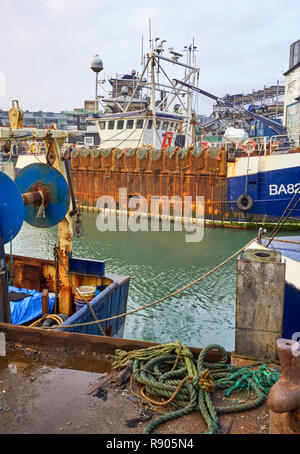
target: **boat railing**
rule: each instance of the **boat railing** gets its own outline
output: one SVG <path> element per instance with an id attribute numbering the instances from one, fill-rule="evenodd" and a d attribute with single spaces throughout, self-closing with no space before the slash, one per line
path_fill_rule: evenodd
<path id="1" fill-rule="evenodd" d="M 300 145 L 300 132 L 295 131 L 284 135 L 264 136 L 250 137 L 244 140 L 233 140 L 223 139 L 222 144 L 225 147 L 226 151 L 234 151 L 242 156 L 246 156 L 249 154 L 252 156 L 258 156 L 276 154 L 284 154 L 289 153 L 292 149 L 296 150 Z"/>
<path id="2" fill-rule="evenodd" d="M 300 131 L 294 130 L 294 131 L 287 133 L 289 134 L 281 135 L 277 135 L 271 136 L 270 141 L 270 149 L 276 151 L 278 150 L 282 152 L 287 152 L 291 149 L 296 148 L 300 146 Z"/>
<path id="3" fill-rule="evenodd" d="M 268 141 L 269 137 L 263 136 L 258 136 L 256 137 L 251 137 L 244 139 L 230 140 L 226 138 L 223 139 L 222 144 L 228 152 L 232 151 L 236 152 L 242 156 L 250 154 L 252 156 L 259 156 L 267 154 L 268 146 Z"/>

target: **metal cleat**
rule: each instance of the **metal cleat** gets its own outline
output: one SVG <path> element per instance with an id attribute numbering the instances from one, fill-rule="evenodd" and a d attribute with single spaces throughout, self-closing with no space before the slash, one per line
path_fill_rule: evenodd
<path id="1" fill-rule="evenodd" d="M 287 339 L 277 339 L 277 348 L 282 370 L 282 376 L 271 389 L 268 399 L 268 406 L 270 410 L 270 420 L 269 433 L 276 434 L 295 434 L 300 433 L 300 353 L 299 342 Z"/>

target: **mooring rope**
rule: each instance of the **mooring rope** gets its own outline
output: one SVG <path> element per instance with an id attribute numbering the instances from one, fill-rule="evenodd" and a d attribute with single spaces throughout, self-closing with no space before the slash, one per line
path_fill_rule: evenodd
<path id="1" fill-rule="evenodd" d="M 272 241 L 286 243 L 291 244 L 295 244 L 299 245 L 300 243 L 300 241 L 295 241 L 283 239 L 279 239 L 273 238 L 272 239 Z M 271 238 L 265 237 L 263 238 L 266 240 L 270 240 Z"/>
<path id="2" fill-rule="evenodd" d="M 75 324 L 71 325 L 65 325 L 61 328 L 70 328 L 77 327 L 86 326 L 101 322 L 101 323 L 112 320 L 127 316 L 140 311 L 146 309 L 166 300 L 182 292 L 201 281 L 213 273 L 226 264 L 234 258 L 241 253 L 255 241 L 257 240 L 257 236 L 248 243 L 228 258 L 218 265 L 211 270 L 206 273 L 180 289 L 173 292 L 151 303 L 121 314 L 103 319 L 95 321 L 88 322 Z M 68 273 L 59 254 L 59 258 L 63 266 L 65 272 L 72 286 L 75 287 L 68 275 Z M 52 329 L 55 327 L 49 327 L 46 329 Z"/>
<path id="3" fill-rule="evenodd" d="M 116 350 L 113 365 L 114 369 L 122 367 L 129 358 L 134 360 L 132 378 L 140 387 L 140 393 L 146 405 L 156 405 L 160 407 L 170 405 L 172 410 L 151 421 L 144 429 L 144 433 L 148 434 L 161 424 L 189 413 L 195 410 L 199 410 L 207 425 L 207 433 L 211 434 L 220 432 L 218 419 L 219 415 L 244 411 L 256 408 L 265 401 L 271 388 L 281 376 L 276 369 L 267 366 L 268 362 L 261 361 L 242 367 L 236 367 L 230 364 L 227 352 L 222 346 L 215 344 L 208 345 L 201 351 L 196 362 L 192 353 L 188 348 L 178 342 L 170 344 L 162 344 L 158 346 L 127 352 L 120 350 Z M 221 406 L 215 405 L 212 399 L 212 393 L 217 390 L 223 390 L 225 399 L 229 402 L 228 405 Z M 207 353 L 213 350 L 219 350 L 221 358 L 215 363 L 205 361 Z M 228 399 L 233 392 L 238 393 L 238 399 Z"/>
<path id="4" fill-rule="evenodd" d="M 290 210 L 286 216 L 285 215 L 288 210 L 290 206 L 293 202 L 300 190 L 300 186 L 299 188 L 297 188 L 294 194 L 283 213 L 277 222 L 277 223 L 272 232 L 271 231 L 271 236 L 267 243 L 266 247 L 268 247 L 275 237 L 297 206 L 300 201 L 300 197 Z"/>

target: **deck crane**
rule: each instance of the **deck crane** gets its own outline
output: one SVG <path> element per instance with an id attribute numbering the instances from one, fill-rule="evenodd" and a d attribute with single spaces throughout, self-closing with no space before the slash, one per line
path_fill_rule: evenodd
<path id="1" fill-rule="evenodd" d="M 172 79 L 176 84 L 180 84 L 199 93 L 212 99 L 218 103 L 219 105 L 223 105 L 235 109 L 241 113 L 246 114 L 252 118 L 252 121 L 256 119 L 261 121 L 273 131 L 275 135 L 286 135 L 287 133 L 285 127 L 276 121 L 246 109 L 237 107 L 232 103 L 228 101 L 218 97 L 210 93 L 192 85 L 182 81 L 176 79 Z M 205 128 L 205 126 L 202 127 Z"/>

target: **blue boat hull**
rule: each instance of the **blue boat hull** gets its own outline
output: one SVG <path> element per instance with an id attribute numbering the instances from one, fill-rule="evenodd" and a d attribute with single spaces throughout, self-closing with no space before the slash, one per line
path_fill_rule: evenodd
<path id="1" fill-rule="evenodd" d="M 239 172 L 245 174 L 240 174 L 236 176 L 233 170 L 228 177 L 227 194 L 228 205 L 227 209 L 230 215 L 230 220 L 249 222 L 276 222 L 284 212 L 295 193 L 300 186 L 300 166 L 293 165 L 285 168 L 278 168 L 273 170 L 250 172 L 247 177 L 245 172 Z M 248 211 L 243 211 L 238 208 L 237 203 L 238 198 L 245 192 L 251 196 L 254 202 L 252 207 Z M 300 221 L 300 203 L 291 214 L 290 220 Z M 259 168 L 257 161 L 250 161 L 249 169 L 255 165 Z M 267 160 L 272 158 L 272 156 L 257 157 L 258 160 Z M 295 197 L 295 202 L 300 195 L 300 191 L 298 196 Z M 294 203 L 289 206 L 292 207 Z"/>
<path id="2" fill-rule="evenodd" d="M 285 290 L 284 308 L 283 321 L 283 331 L 282 338 L 289 339 L 299 340 L 298 337 L 300 338 L 300 289 L 286 283 Z M 295 335 L 299 332 L 299 336 Z"/>
<path id="3" fill-rule="evenodd" d="M 127 308 L 129 284 L 130 278 L 127 276 L 105 275 L 114 281 L 108 287 L 93 298 L 90 303 L 98 320 L 109 318 L 125 313 Z M 70 317 L 60 326 L 59 330 L 79 333 L 84 334 L 103 335 L 97 323 L 83 326 L 77 326 L 66 328 L 62 328 L 66 325 L 75 325 L 90 322 L 94 322 L 95 320 L 87 304 Z M 125 317 L 121 317 L 101 323 L 101 327 L 106 335 L 119 338 L 123 337 L 125 322 Z"/>
<path id="4" fill-rule="evenodd" d="M 300 339 L 300 260 L 300 236 L 292 236 L 290 237 L 280 237 L 280 241 L 273 240 L 269 247 L 269 249 L 280 251 L 282 255 L 282 260 L 286 262 L 286 278 L 283 315 L 282 332 L 281 338 L 298 340 L 298 336 Z M 262 245 L 266 246 L 268 240 L 262 240 Z M 287 239 L 287 242 L 281 242 Z M 289 241 L 295 242 L 291 244 Z"/>

